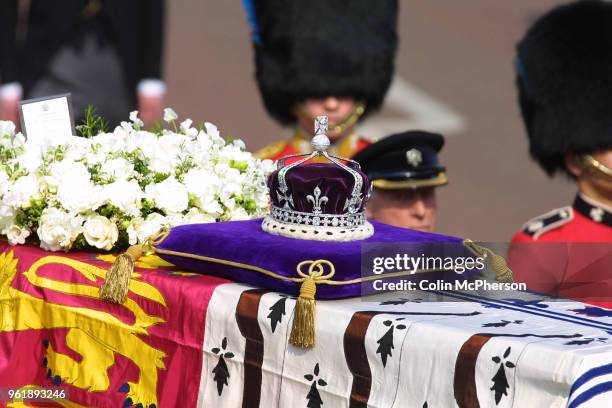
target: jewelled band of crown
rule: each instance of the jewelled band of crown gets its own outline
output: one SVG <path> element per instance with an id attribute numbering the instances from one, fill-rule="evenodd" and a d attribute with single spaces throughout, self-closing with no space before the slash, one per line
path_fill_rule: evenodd
<path id="1" fill-rule="evenodd" d="M 319 226 L 345 228 L 352 228 L 361 226 L 366 222 L 366 217 L 364 212 L 353 214 L 316 214 L 303 212 L 272 206 L 271 215 L 274 220 L 283 223 L 290 225 Z"/>

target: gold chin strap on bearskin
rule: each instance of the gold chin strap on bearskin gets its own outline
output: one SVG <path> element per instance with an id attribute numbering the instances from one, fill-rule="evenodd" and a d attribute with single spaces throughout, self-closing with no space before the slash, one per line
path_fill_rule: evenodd
<path id="1" fill-rule="evenodd" d="M 580 161 L 584 169 L 588 171 L 593 169 L 597 172 L 609 178 L 612 178 L 612 169 L 611 169 L 588 154 L 584 154 L 580 156 Z"/>
<path id="2" fill-rule="evenodd" d="M 357 122 L 365 112 L 366 108 L 366 103 L 362 100 L 357 102 L 356 102 L 355 106 L 350 114 L 345 117 L 341 122 L 334 124 L 329 124 L 329 133 L 335 133 L 340 134 L 345 132 L 345 130 L 355 125 Z M 303 104 L 299 104 L 296 108 L 296 115 L 309 121 L 313 122 L 315 118 L 305 109 Z"/>
<path id="3" fill-rule="evenodd" d="M 253 271 L 272 278 L 289 282 L 300 284 L 299 294 L 294 311 L 294 316 L 289 341 L 292 346 L 303 348 L 312 348 L 315 344 L 316 294 L 318 285 L 329 285 L 336 286 L 358 284 L 376 280 L 397 278 L 417 274 L 433 272 L 447 272 L 453 270 L 444 268 L 432 268 L 392 272 L 381 275 L 370 275 L 348 280 L 333 280 L 336 271 L 333 263 L 326 259 L 304 260 L 296 266 L 296 276 L 285 276 L 258 266 L 217 258 L 159 248 L 158 247 L 169 234 L 167 229 L 147 239 L 145 243 L 132 246 L 124 253 L 118 256 L 106 276 L 105 281 L 100 291 L 101 298 L 114 303 L 124 303 L 127 298 L 130 279 L 139 256 L 147 252 L 153 252 L 159 255 L 166 255 L 198 260 Z M 513 283 L 513 275 L 504 258 L 485 247 L 466 239 L 462 242 L 465 247 L 476 255 L 490 262 L 491 266 L 495 273 L 497 282 Z"/>

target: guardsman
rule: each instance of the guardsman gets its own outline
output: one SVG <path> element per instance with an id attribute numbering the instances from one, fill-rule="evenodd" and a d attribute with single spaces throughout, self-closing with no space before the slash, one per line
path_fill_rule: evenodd
<path id="1" fill-rule="evenodd" d="M 512 240 L 519 242 L 542 241 L 554 242 L 599 241 L 612 241 L 612 117 L 609 113 L 612 99 L 612 4 L 602 1 L 579 1 L 553 10 L 537 21 L 518 45 L 517 68 L 517 81 L 520 106 L 529 139 L 531 155 L 548 174 L 564 173 L 577 183 L 578 193 L 572 206 L 562 207 L 530 220 Z"/>
<path id="2" fill-rule="evenodd" d="M 528 221 L 513 238 L 509 258 L 517 280 L 527 281 L 529 289 L 557 296 L 591 302 L 608 306 L 612 306 L 612 277 L 609 266 L 612 262 L 612 245 L 601 245 L 612 241 L 612 116 L 610 112 L 612 99 L 612 2 L 588 0 L 575 2 L 555 8 L 537 21 L 518 44 L 516 62 L 519 102 L 529 141 L 531 155 L 550 176 L 562 172 L 576 183 L 578 192 L 573 205 L 559 208 Z"/>
<path id="3" fill-rule="evenodd" d="M 256 78 L 266 110 L 278 122 L 295 128 L 293 137 L 272 144 L 256 152 L 256 156 L 275 160 L 286 155 L 307 153 L 311 151 L 310 141 L 315 117 L 325 115 L 329 118 L 329 137 L 332 143 L 328 153 L 344 157 L 351 157 L 371 142 L 357 135 L 354 128 L 357 122 L 380 107 L 389 86 L 394 70 L 394 57 L 397 46 L 396 27 L 398 0 L 373 1 L 369 0 L 300 0 L 284 1 L 262 0 L 244 0 L 244 4 L 251 25 L 255 54 Z"/>
<path id="4" fill-rule="evenodd" d="M 372 196 L 368 202 L 366 212 L 369 218 L 392 225 L 429 232 L 433 232 L 436 224 L 437 208 L 435 189 L 448 183 L 445 168 L 438 162 L 438 154 L 444 143 L 444 138 L 438 134 L 421 131 L 408 131 L 386 137 L 370 145 L 353 157 L 359 162 L 373 185 Z"/>

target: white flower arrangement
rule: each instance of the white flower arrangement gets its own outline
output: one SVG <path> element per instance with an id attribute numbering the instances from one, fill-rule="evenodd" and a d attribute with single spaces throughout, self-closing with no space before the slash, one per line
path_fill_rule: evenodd
<path id="1" fill-rule="evenodd" d="M 161 228 L 186 224 L 248 219 L 262 216 L 267 212 L 269 200 L 265 177 L 274 169 L 271 160 L 258 160 L 245 150 L 245 144 L 239 140 L 228 142 L 221 137 L 216 126 L 207 122 L 200 128 L 193 128 L 189 118 L 177 126 L 177 115 L 172 109 L 166 109 L 164 117 L 174 130 L 159 129 L 155 132 L 145 131 L 136 111 L 130 114 L 130 122 L 124 122 L 111 133 L 101 133 L 84 137 L 74 137 L 66 141 L 42 140 L 26 140 L 22 134 L 16 133 L 14 123 L 0 121 L 0 235 L 6 236 L 11 245 L 22 244 L 29 240 L 39 241 L 41 248 L 52 251 L 91 248 L 106 250 L 141 243 Z"/>

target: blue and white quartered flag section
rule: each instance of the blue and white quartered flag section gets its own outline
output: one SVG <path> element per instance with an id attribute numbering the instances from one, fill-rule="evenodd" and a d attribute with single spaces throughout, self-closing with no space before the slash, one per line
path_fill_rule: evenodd
<path id="1" fill-rule="evenodd" d="M 554 302 L 509 298 L 493 300 L 474 295 L 438 292 L 436 302 L 423 301 L 429 294 L 414 292 L 410 298 L 392 293 L 374 302 L 357 299 L 329 301 L 319 301 L 316 318 L 316 345 L 307 351 L 288 345 L 295 301 L 292 297 L 239 284 L 224 284 L 215 289 L 207 311 L 204 345 L 204 355 L 198 406 L 241 407 L 369 407 L 386 408 L 423 407 L 612 407 L 612 311 L 570 301 Z"/>

